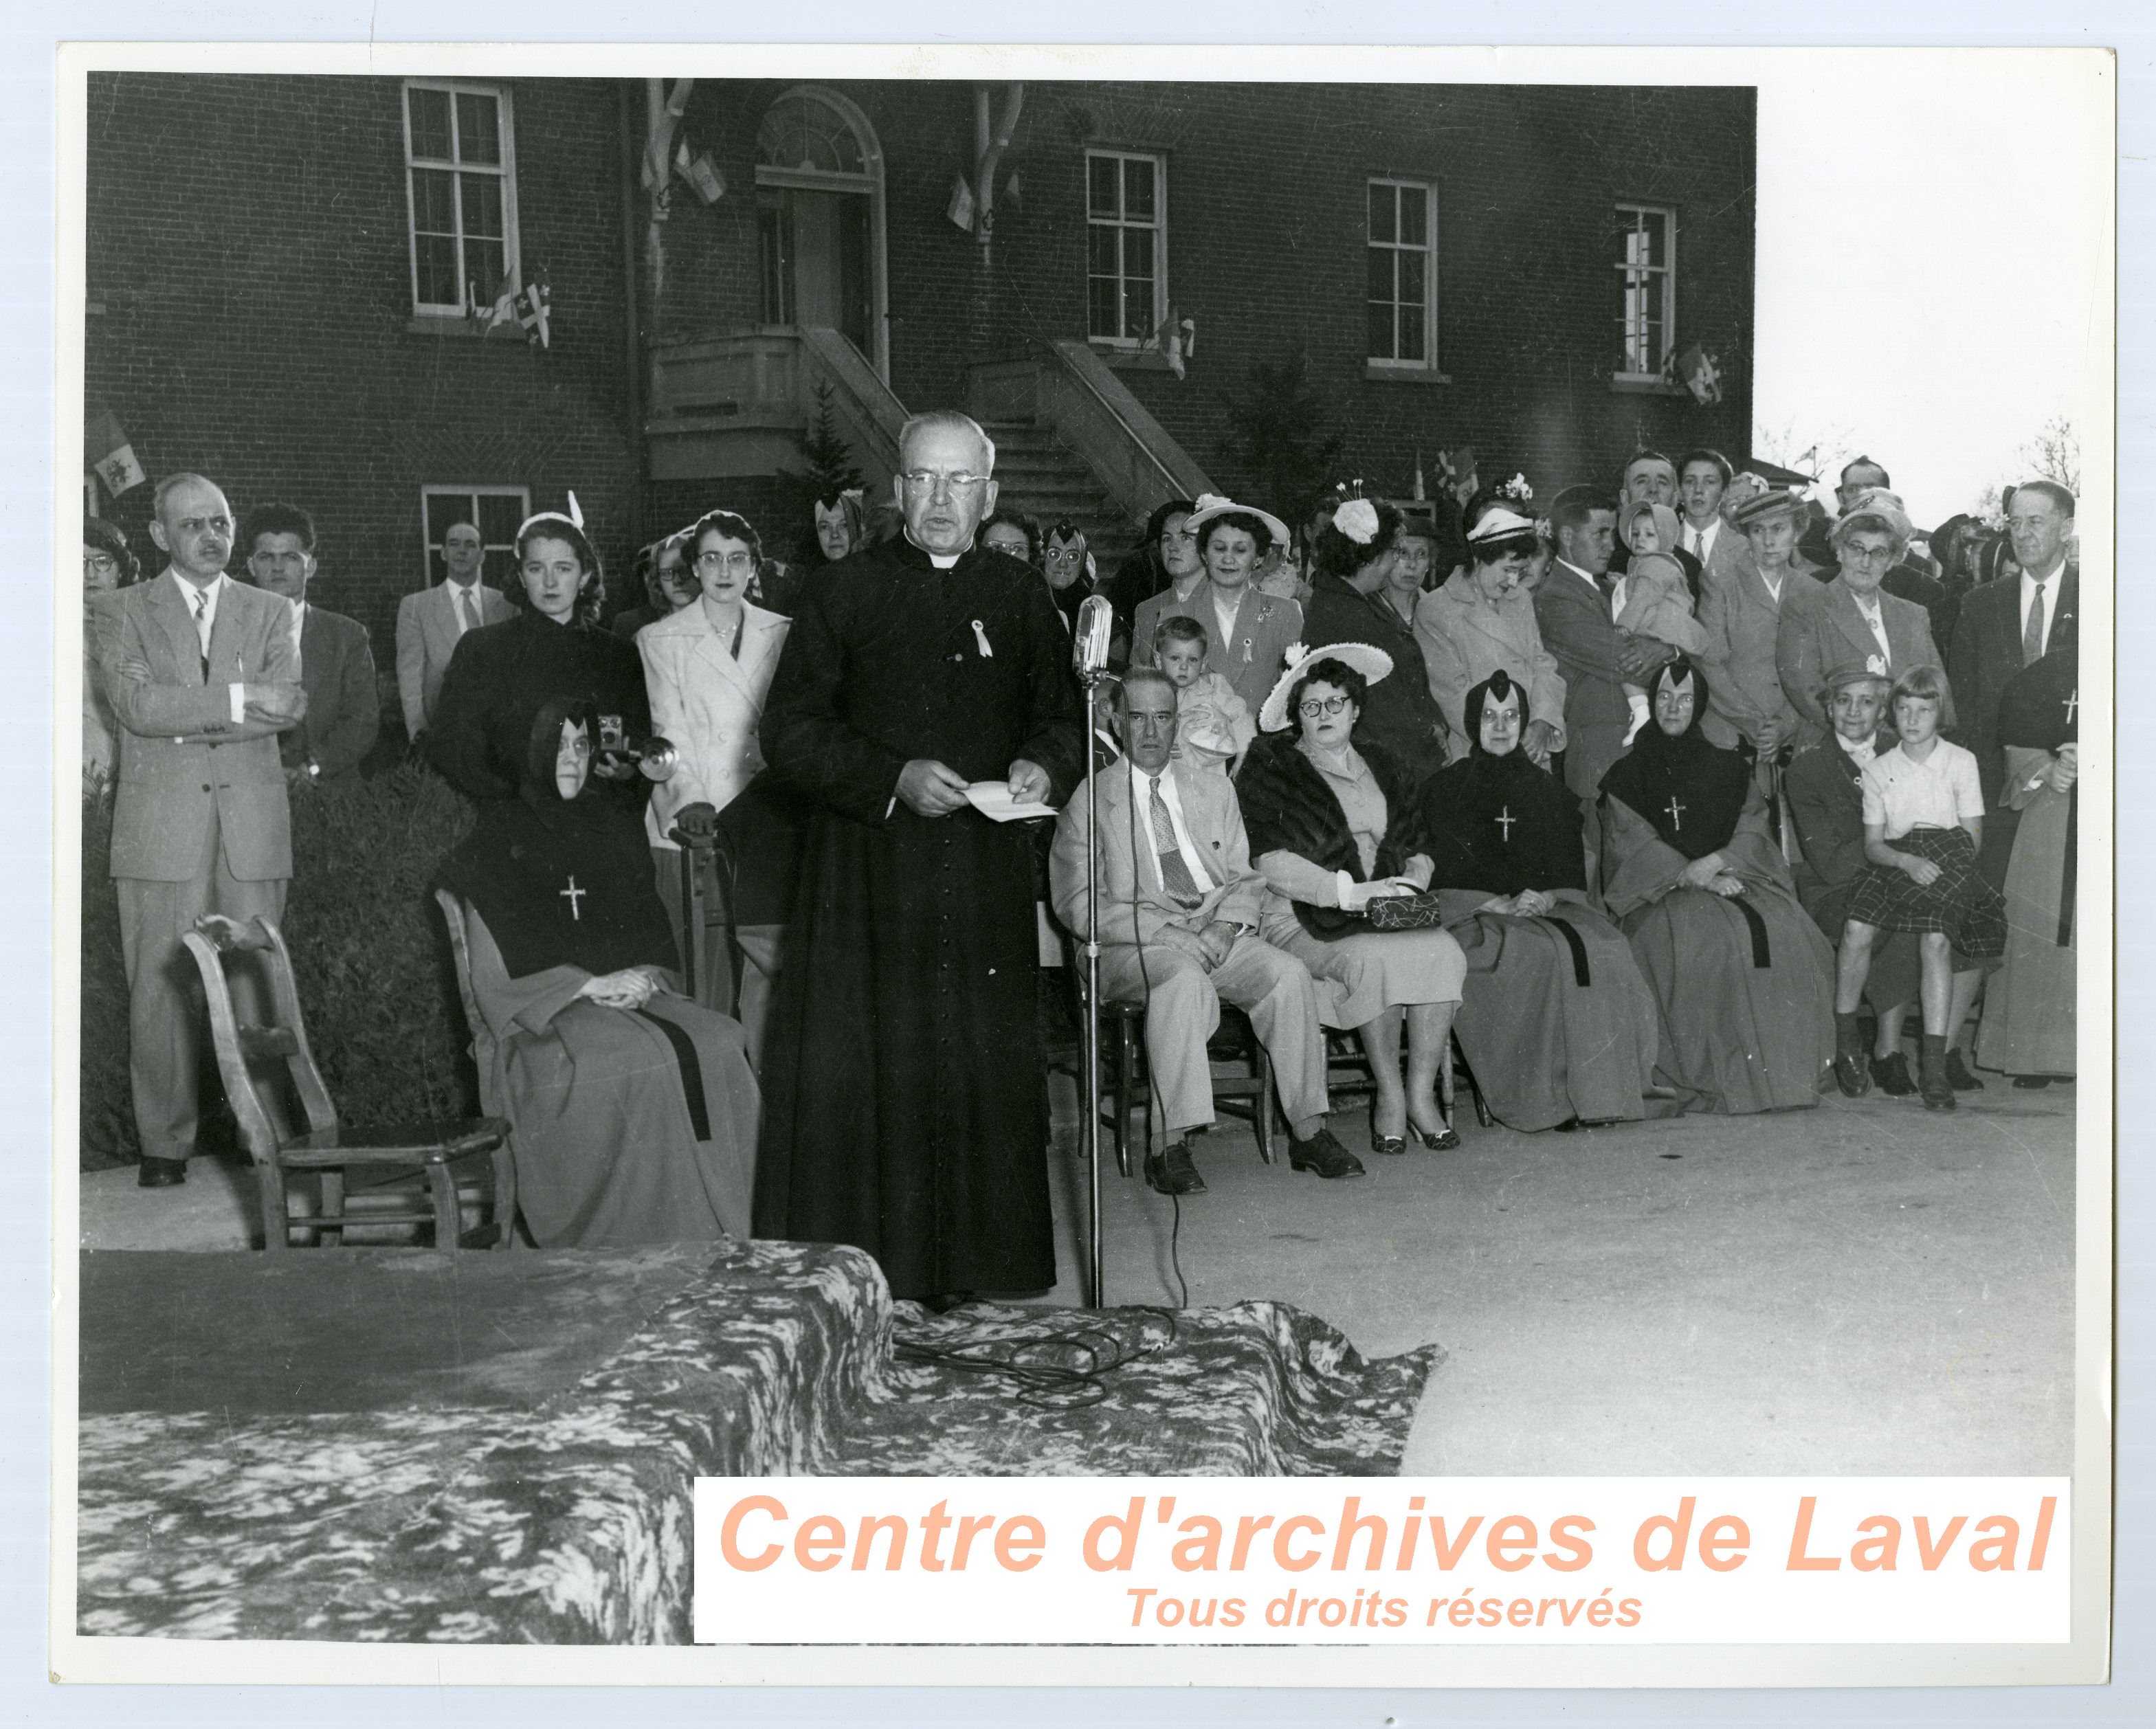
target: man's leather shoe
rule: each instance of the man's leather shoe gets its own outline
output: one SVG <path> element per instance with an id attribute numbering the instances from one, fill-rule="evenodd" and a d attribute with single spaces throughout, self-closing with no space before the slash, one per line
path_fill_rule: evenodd
<path id="1" fill-rule="evenodd" d="M 1291 1140 L 1291 1164 L 1292 1171 L 1312 1171 L 1327 1179 L 1363 1176 L 1365 1167 L 1326 1128 L 1322 1128 L 1306 1141 Z"/>
<path id="2" fill-rule="evenodd" d="M 146 1188 L 176 1186 L 185 1183 L 187 1161 L 145 1155 L 141 1159 L 137 1186 Z"/>
<path id="3" fill-rule="evenodd" d="M 2052 1078 L 2047 1075 L 2021 1075 L 2014 1078 L 2012 1085 L 2017 1090 L 2041 1090 L 2050 1086 Z"/>
<path id="4" fill-rule="evenodd" d="M 1144 1176 L 1148 1185 L 1157 1192 L 1173 1197 L 1205 1193 L 1208 1188 L 1192 1160 L 1187 1138 L 1173 1142 L 1159 1152 L 1147 1154 L 1144 1162 Z"/>

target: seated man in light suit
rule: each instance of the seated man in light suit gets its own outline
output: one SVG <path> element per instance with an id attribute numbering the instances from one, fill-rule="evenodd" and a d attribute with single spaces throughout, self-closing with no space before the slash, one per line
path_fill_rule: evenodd
<path id="1" fill-rule="evenodd" d="M 396 632 L 396 661 L 400 696 L 408 737 L 416 742 L 432 720 L 449 661 L 461 636 L 470 629 L 506 621 L 515 613 L 505 595 L 479 580 L 485 554 L 479 529 L 468 521 L 451 525 L 444 533 L 443 556 L 448 575 L 444 582 L 406 596 L 400 602 Z"/>
<path id="2" fill-rule="evenodd" d="M 1147 1004 L 1146 1037 L 1156 1122 L 1165 1146 L 1146 1159 L 1146 1181 L 1163 1194 L 1196 1194 L 1206 1189 L 1188 1152 L 1188 1135 L 1215 1121 L 1206 1044 L 1218 1025 L 1220 1001 L 1244 1008 L 1270 1056 L 1281 1103 L 1301 1162 L 1360 1166 L 1324 1126 L 1327 1105 L 1320 1008 L 1332 985 L 1314 983 L 1303 965 L 1264 939 L 1265 929 L 1295 917 L 1251 866 L 1240 808 L 1225 777 L 1186 772 L 1168 761 L 1176 735 L 1177 690 L 1158 669 L 1132 669 L 1116 691 L 1116 712 L 1124 755 L 1097 774 L 1100 971 L 1104 997 Z M 1068 928 L 1081 934 L 1088 929 L 1087 809 L 1082 790 L 1070 799 L 1059 819 L 1049 866 L 1055 909 Z"/>
<path id="3" fill-rule="evenodd" d="M 289 807 L 277 737 L 307 713 L 290 605 L 281 597 L 229 581 L 223 571 L 234 544 L 231 510 L 218 487 L 198 475 L 177 474 L 158 483 L 151 535 L 170 563 L 157 579 L 115 593 L 100 617 L 99 655 L 121 733 L 110 856 L 131 998 L 131 1084 L 142 1154 L 138 1181 L 145 1188 L 181 1183 L 197 1137 L 200 1010 L 192 999 L 192 967 L 181 939 L 203 913 L 219 913 L 244 924 L 256 914 L 281 921 L 291 866 Z M 241 1018 L 261 1020 L 252 971 L 242 968 L 233 979 Z"/>

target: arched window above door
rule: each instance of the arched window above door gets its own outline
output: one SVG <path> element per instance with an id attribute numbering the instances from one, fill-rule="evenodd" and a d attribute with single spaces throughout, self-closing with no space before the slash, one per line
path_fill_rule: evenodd
<path id="1" fill-rule="evenodd" d="M 883 159 L 873 127 L 860 107 L 834 90 L 801 85 L 783 93 L 767 109 L 757 129 L 756 172 L 762 321 L 770 325 L 829 326 L 847 337 L 880 376 L 888 377 Z"/>

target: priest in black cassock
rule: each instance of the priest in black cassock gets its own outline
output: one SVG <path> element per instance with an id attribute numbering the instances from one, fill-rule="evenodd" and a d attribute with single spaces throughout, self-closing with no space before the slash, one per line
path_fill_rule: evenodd
<path id="1" fill-rule="evenodd" d="M 764 709 L 761 741 L 771 770 L 809 804 L 798 897 L 767 1032 L 762 1078 L 766 1106 L 754 1204 L 757 1236 L 855 1244 L 877 1257 L 896 1297 L 947 1304 L 974 1291 L 1040 1290 L 1055 1281 L 1046 1158 L 1049 1124 L 1037 1023 L 1037 929 L 1032 840 L 1024 823 L 992 822 L 966 799 L 969 782 L 1006 782 L 1013 798 L 1060 805 L 1083 771 L 1083 700 L 1070 665 L 1070 639 L 1039 575 L 1019 561 L 974 545 L 976 526 L 994 506 L 993 445 L 965 416 L 941 411 L 916 417 L 903 428 L 896 491 L 904 535 L 859 552 L 819 576 L 797 613 Z"/>

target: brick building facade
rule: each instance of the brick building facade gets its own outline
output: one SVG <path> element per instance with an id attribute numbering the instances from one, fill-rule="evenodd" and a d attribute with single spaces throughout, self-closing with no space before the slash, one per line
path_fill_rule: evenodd
<path id="1" fill-rule="evenodd" d="M 307 505 L 323 536 L 321 597 L 387 636 L 398 597 L 429 578 L 427 487 L 506 488 L 548 509 L 572 485 L 617 577 L 639 533 L 719 502 L 767 515 L 798 409 L 726 397 L 700 420 L 749 454 L 712 467 L 655 463 L 664 361 L 684 344 L 827 326 L 845 335 L 898 410 L 974 401 L 980 368 L 1074 341 L 1088 346 L 1189 460 L 1224 488 L 1246 485 L 1232 448 L 1252 368 L 1301 356 L 1348 472 L 1404 495 L 1417 453 L 1472 444 L 1486 480 L 1525 469 L 1543 496 L 1568 480 L 1608 477 L 1636 442 L 1745 451 L 1751 418 L 1755 99 L 1750 89 L 1093 83 L 1028 85 L 991 173 L 983 175 L 981 122 L 1009 115 L 1010 92 L 959 83 L 697 81 L 669 146 L 724 181 L 715 200 L 675 177 L 660 222 L 636 173 L 654 117 L 640 82 L 147 75 L 93 76 L 89 127 L 87 408 L 116 413 L 151 475 L 197 467 L 223 482 L 238 508 L 274 496 Z M 478 336 L 453 305 L 506 262 L 550 289 L 551 346 Z M 1666 373 L 1695 344 L 1716 357 L 1721 400 L 1702 403 Z M 1145 341 L 1170 314 L 1195 337 L 1181 377 Z M 100 506 L 134 534 L 147 516 L 146 488 Z M 989 240 L 952 218 L 978 192 L 993 214 Z M 790 545 L 798 526 L 764 521 L 767 540 Z"/>

